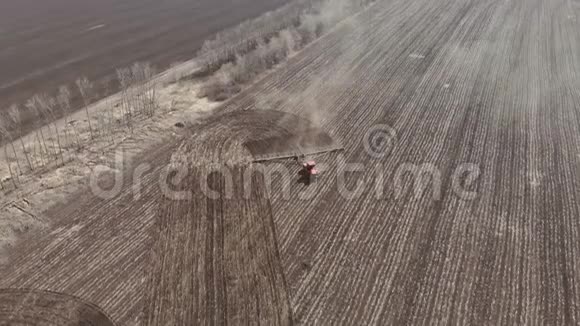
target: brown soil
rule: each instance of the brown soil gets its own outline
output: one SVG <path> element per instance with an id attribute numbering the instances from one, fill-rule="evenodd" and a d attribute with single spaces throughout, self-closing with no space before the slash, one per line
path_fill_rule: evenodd
<path id="1" fill-rule="evenodd" d="M 45 291 L 14 289 L 4 289 L 0 291 L 0 320 L 3 325 L 27 325 L 50 326 L 54 325 L 105 326 L 115 326 L 108 316 L 97 307 L 78 298 L 62 294 Z"/>
<path id="2" fill-rule="evenodd" d="M 136 200 L 130 187 L 110 201 L 90 199 L 76 202 L 61 212 L 61 222 L 54 229 L 41 232 L 13 250 L 11 264 L 0 272 L 1 287 L 46 289 L 75 295 L 100 307 L 120 324 L 217 323 L 398 325 L 403 324 L 577 324 L 580 319 L 580 219 L 580 123 L 578 117 L 580 66 L 579 11 L 567 1 L 429 0 L 377 2 L 371 9 L 344 23 L 283 66 L 221 107 L 218 118 L 191 128 L 192 136 L 147 154 L 154 167 L 172 166 L 190 166 L 186 180 L 176 183 L 178 189 L 198 190 L 200 175 L 212 163 L 227 163 L 232 169 L 251 164 L 252 156 L 244 143 L 283 135 L 284 127 L 275 123 L 285 112 L 308 119 L 343 142 L 345 152 L 327 154 L 318 159 L 327 165 L 319 181 L 307 187 L 295 181 L 300 167 L 293 161 L 280 161 L 291 173 L 279 176 L 269 190 L 250 187 L 250 198 L 240 198 L 238 190 L 245 176 L 233 172 L 233 197 L 214 201 L 195 192 L 189 200 L 171 201 L 161 195 L 154 176 L 144 178 L 142 196 Z M 401 166 L 429 164 L 439 172 L 441 191 L 413 192 L 414 178 L 402 177 L 400 194 L 394 184 Z M 385 123 L 398 132 L 391 151 L 381 158 L 368 155 L 363 144 L 368 129 Z M 457 195 L 453 179 L 458 167 L 466 162 L 476 165 L 482 173 L 470 187 L 477 195 L 468 200 Z M 363 171 L 336 177 L 350 161 L 363 164 Z M 221 194 L 227 187 L 219 176 L 210 175 L 209 186 Z M 239 112 L 255 108 L 280 111 L 262 114 Z M 343 192 L 362 184 L 358 195 L 345 196 Z M 262 167 L 275 168 L 271 162 Z"/>

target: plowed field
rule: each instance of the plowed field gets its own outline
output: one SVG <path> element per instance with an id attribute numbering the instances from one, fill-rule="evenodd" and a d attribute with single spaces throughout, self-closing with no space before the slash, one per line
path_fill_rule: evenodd
<path id="1" fill-rule="evenodd" d="M 119 324 L 321 324 L 393 325 L 398 324 L 580 324 L 580 56 L 580 3 L 576 0 L 441 0 L 385 0 L 347 21 L 226 104 L 206 124 L 193 127 L 191 136 L 150 153 L 143 159 L 155 166 L 188 167 L 185 175 L 171 188 L 191 194 L 183 199 L 170 198 L 156 186 L 145 187 L 140 200 L 135 200 L 129 187 L 112 201 L 84 198 L 62 211 L 58 229 L 45 231 L 14 249 L 12 263 L 0 273 L 0 287 L 48 290 L 70 294 L 98 306 Z M 267 152 L 259 140 L 293 136 L 296 132 L 290 121 L 306 119 L 344 145 L 344 151 L 316 156 L 323 174 L 310 187 L 298 182 L 299 165 L 292 159 L 252 164 L 252 151 Z M 392 131 L 387 148 L 365 146 L 370 131 L 378 126 Z M 425 191 L 417 191 L 416 169 L 428 175 Z M 243 173 L 251 166 L 275 177 Z M 470 180 L 461 169 L 467 165 L 479 174 Z M 206 172 L 218 162 L 225 173 Z M 209 187 L 217 197 L 208 196 L 200 184 Z M 359 163 L 359 172 L 346 172 L 354 163 Z"/>

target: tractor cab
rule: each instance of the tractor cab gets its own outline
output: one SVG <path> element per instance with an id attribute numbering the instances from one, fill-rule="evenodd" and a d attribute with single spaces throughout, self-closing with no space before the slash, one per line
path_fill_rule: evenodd
<path id="1" fill-rule="evenodd" d="M 306 161 L 308 162 L 304 162 L 303 165 L 305 172 L 310 176 L 314 176 L 318 175 L 319 171 L 316 168 L 316 162 L 314 161 Z"/>

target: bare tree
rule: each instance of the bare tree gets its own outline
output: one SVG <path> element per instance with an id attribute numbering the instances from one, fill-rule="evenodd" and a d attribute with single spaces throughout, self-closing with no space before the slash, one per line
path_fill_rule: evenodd
<path id="1" fill-rule="evenodd" d="M 112 103 L 110 94 L 111 94 L 110 89 L 110 84 L 111 83 L 107 82 L 105 88 L 106 86 L 106 92 L 107 96 L 105 102 L 106 100 L 106 108 L 107 106 L 106 112 L 102 115 L 108 115 L 106 119 L 108 121 L 107 125 L 108 129 L 107 134 L 109 135 L 109 139 L 112 144 L 114 142 L 115 114 L 114 109 L 115 111 L 115 105 Z"/>
<path id="2" fill-rule="evenodd" d="M 156 70 L 148 63 L 143 64 L 143 74 L 145 81 L 145 94 L 147 113 L 151 118 L 155 113 L 155 111 L 158 107 L 156 90 L 157 86 L 155 82 L 155 76 Z"/>
<path id="3" fill-rule="evenodd" d="M 32 172 L 35 169 L 29 157 L 28 150 L 24 144 L 22 128 L 21 110 L 19 106 L 15 104 L 12 104 L 9 109 L 8 114 L 14 125 L 14 129 L 17 133 L 16 137 L 18 137 L 20 141 L 21 147 L 29 168 Z"/>
<path id="4" fill-rule="evenodd" d="M 72 126 L 73 131 L 76 141 L 74 140 L 79 151 L 81 148 L 81 143 L 78 132 L 75 127 L 70 120 L 70 117 L 72 113 L 71 98 L 71 94 L 70 90 L 67 85 L 63 85 L 59 87 L 59 91 L 57 97 L 57 102 L 61 110 L 64 117 L 65 129 L 65 135 L 68 134 L 69 126 Z"/>
<path id="5" fill-rule="evenodd" d="M 0 137 L 3 139 L 7 139 L 10 144 L 13 144 L 11 135 L 9 131 L 8 121 L 7 121 L 5 115 L 0 118 Z M 17 188 L 17 173 L 14 172 L 12 168 L 12 163 L 9 156 L 8 151 L 8 144 L 4 144 L 4 150 L 6 162 L 9 170 L 10 176 L 15 188 Z M 15 148 L 12 146 L 13 150 Z M 16 159 L 17 161 L 17 156 Z"/>
<path id="6" fill-rule="evenodd" d="M 19 161 L 16 149 L 14 143 L 14 136 L 12 131 L 16 130 L 17 129 L 13 120 L 11 116 L 8 111 L 8 113 L 4 114 L 2 118 L 3 122 L 4 120 L 4 125 L 5 133 L 8 139 L 9 143 L 10 146 L 14 155 L 19 172 L 20 174 L 23 171 Z"/>
<path id="7" fill-rule="evenodd" d="M 76 84 L 82 97 L 89 127 L 91 139 L 94 139 L 93 128 L 92 129 L 91 118 L 88 109 L 91 99 L 93 88 L 93 84 L 85 76 L 76 80 Z"/>
<path id="8" fill-rule="evenodd" d="M 68 126 L 68 116 L 70 105 L 70 92 L 67 86 L 63 85 L 59 87 L 59 91 L 56 97 L 56 101 L 60 109 L 63 116 L 64 124 L 63 132 L 64 134 L 64 139 L 65 147 L 67 147 L 69 143 Z"/>
<path id="9" fill-rule="evenodd" d="M 48 146 L 47 148 L 46 141 L 44 135 L 42 122 L 41 119 L 42 118 L 38 103 L 36 101 L 36 97 L 34 96 L 28 100 L 25 105 L 29 111 L 36 116 L 35 122 L 36 120 L 36 126 L 35 130 L 36 138 L 40 146 L 40 159 L 43 165 L 45 164 L 45 159 L 44 155 L 49 155 Z M 35 151 L 36 153 L 36 148 Z"/>
<path id="10" fill-rule="evenodd" d="M 51 122 L 56 134 L 56 136 L 58 149 L 58 153 L 61 159 L 62 164 L 65 163 L 60 136 L 57 124 L 57 118 L 55 114 L 55 111 L 57 104 L 55 99 L 44 93 L 37 96 L 37 101 L 42 112 L 45 117 L 47 122 L 47 126 L 50 126 Z"/>
<path id="11" fill-rule="evenodd" d="M 131 82 L 132 82 L 131 71 L 129 68 L 118 68 L 117 71 L 117 76 L 119 83 L 121 87 L 121 109 L 122 119 L 132 133 L 133 130 L 132 123 L 132 115 L 129 90 L 130 92 Z"/>
<path id="12" fill-rule="evenodd" d="M 35 94 L 32 99 L 33 99 L 33 106 L 36 113 L 38 120 L 42 119 L 43 123 L 41 127 L 42 129 L 46 125 L 48 139 L 53 145 L 48 148 L 52 150 L 48 151 L 50 157 L 57 159 L 57 145 L 55 141 L 51 127 L 51 119 L 47 108 L 49 105 L 49 100 L 47 94 Z M 41 136 L 44 137 L 44 133 L 41 133 Z"/>
<path id="13" fill-rule="evenodd" d="M 133 107 L 140 113 L 143 114 L 145 109 L 143 97 L 144 95 L 144 73 L 143 64 L 139 62 L 135 62 L 131 67 L 131 86 L 132 84 L 131 90 Z"/>
<path id="14" fill-rule="evenodd" d="M 154 76 L 155 72 L 150 63 L 146 62 L 145 63 L 137 62 L 131 66 L 131 91 L 133 102 L 133 106 L 142 114 L 149 117 L 153 116 L 156 105 L 156 92 L 154 80 Z"/>

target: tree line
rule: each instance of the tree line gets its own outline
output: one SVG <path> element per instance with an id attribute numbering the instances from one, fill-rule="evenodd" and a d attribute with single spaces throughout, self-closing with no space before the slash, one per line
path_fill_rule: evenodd
<path id="1" fill-rule="evenodd" d="M 136 119 L 151 118 L 159 108 L 155 78 L 155 69 L 148 63 L 137 62 L 130 66 L 116 70 L 116 77 L 120 87 L 120 97 L 117 103 L 106 102 L 103 108 L 98 110 L 89 110 L 90 105 L 99 98 L 94 83 L 85 77 L 78 78 L 73 85 L 61 85 L 55 95 L 45 93 L 35 94 L 24 103 L 14 104 L 0 114 L 0 138 L 4 147 L 4 155 L 10 178 L 10 182 L 16 189 L 20 182 L 20 177 L 28 173 L 42 172 L 48 166 L 60 166 L 73 159 L 84 149 L 98 139 L 114 142 L 118 131 L 133 133 Z M 73 91 L 81 96 L 83 113 L 87 126 L 80 126 L 72 117 L 77 110 L 72 104 Z M 22 118 L 24 114 L 33 114 L 34 129 L 26 138 Z M 0 188 L 6 189 L 6 180 L 0 180 Z M 58 124 L 58 117 L 62 117 L 64 123 Z"/>
<path id="2" fill-rule="evenodd" d="M 198 95 L 214 101 L 222 101 L 241 91 L 242 85 L 248 83 L 256 76 L 284 60 L 292 53 L 300 50 L 334 26 L 340 21 L 372 4 L 375 0 L 304 0 L 290 3 L 274 11 L 243 23 L 237 27 L 218 33 L 214 39 L 205 42 L 198 55 L 201 68 L 200 74 L 208 77 Z"/>

